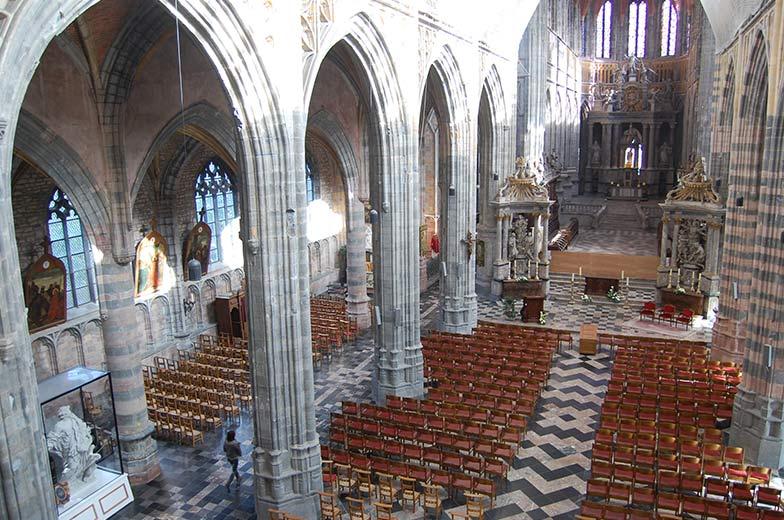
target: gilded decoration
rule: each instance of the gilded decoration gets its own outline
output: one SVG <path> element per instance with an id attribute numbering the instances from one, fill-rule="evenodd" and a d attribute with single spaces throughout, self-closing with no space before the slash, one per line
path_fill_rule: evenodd
<path id="1" fill-rule="evenodd" d="M 680 175 L 678 186 L 668 193 L 666 199 L 668 201 L 678 201 L 708 203 L 719 203 L 719 198 L 713 187 L 713 180 L 705 173 L 705 158 L 701 157 L 693 160 L 687 170 Z"/>
<path id="2" fill-rule="evenodd" d="M 542 185 L 540 180 L 544 174 L 544 167 L 539 160 L 525 160 L 521 157 L 517 157 L 516 162 L 516 170 L 514 175 L 507 178 L 496 198 L 497 201 L 520 201 L 534 199 L 548 199 L 547 189 Z"/>

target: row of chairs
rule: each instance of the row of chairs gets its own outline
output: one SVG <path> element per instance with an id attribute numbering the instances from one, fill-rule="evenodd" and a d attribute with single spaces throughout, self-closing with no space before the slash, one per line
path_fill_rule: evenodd
<path id="1" fill-rule="evenodd" d="M 628 334 L 616 332 L 602 331 L 597 334 L 597 343 L 615 349 L 623 347 L 635 348 L 650 351 L 666 352 L 679 357 L 695 355 L 701 357 L 707 357 L 708 353 L 707 342 L 703 341 L 687 340 L 671 338 L 651 337 L 640 336 L 637 334 Z"/>
<path id="2" fill-rule="evenodd" d="M 701 519 L 738 520 L 779 520 L 784 519 L 784 513 L 772 510 L 764 510 L 751 506 L 731 504 L 725 502 L 697 497 L 685 497 L 675 494 L 663 494 L 660 499 L 655 499 L 653 509 L 646 509 L 628 508 L 622 505 L 601 503 L 586 501 L 582 503 L 580 513 L 576 516 L 576 520 L 681 520 L 683 514 L 687 514 L 689 518 Z M 637 499 L 641 499 L 643 495 L 639 494 Z"/>
<path id="3" fill-rule="evenodd" d="M 644 303 L 639 312 L 640 320 L 647 319 L 658 322 L 666 322 L 673 326 L 684 325 L 687 329 L 692 326 L 695 314 L 691 309 L 682 309 L 679 313 L 674 305 L 666 304 L 658 309 L 655 302 L 650 301 Z"/>

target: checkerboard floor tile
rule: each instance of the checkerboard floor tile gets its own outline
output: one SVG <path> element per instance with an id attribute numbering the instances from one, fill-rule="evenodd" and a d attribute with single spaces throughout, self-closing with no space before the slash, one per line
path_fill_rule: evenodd
<path id="1" fill-rule="evenodd" d="M 585 492 L 585 484 L 589 474 L 591 447 L 611 367 L 611 361 L 606 351 L 591 357 L 580 356 L 575 349 L 568 349 L 556 355 L 548 384 L 530 421 L 526 437 L 513 462 L 507 481 L 500 482 L 495 507 L 486 514 L 486 519 L 573 519 Z M 162 441 L 158 443 L 162 474 L 151 483 L 134 489 L 136 500 L 115 517 L 122 519 L 255 519 L 251 458 L 253 425 L 245 411 L 237 423 L 228 426 L 236 429 L 245 455 L 239 469 L 243 479 L 239 490 L 227 491 L 224 485 L 230 471 L 221 450 L 225 429 L 205 434 L 205 443 L 195 448 L 185 447 Z M 315 394 L 317 429 L 322 441 L 326 440 L 330 413 L 339 410 L 341 400 L 370 401 L 373 366 L 373 337 L 366 332 L 354 345 L 350 345 L 315 369 Z M 578 330 L 580 323 L 591 322 L 606 330 L 627 330 L 636 317 L 637 307 L 600 301 L 590 304 L 571 302 L 566 297 L 547 302 L 548 325 Z M 434 287 L 420 299 L 424 331 L 438 312 L 438 288 Z M 479 297 L 479 316 L 484 319 L 507 321 L 498 303 Z M 448 499 L 444 503 L 445 511 L 440 520 L 450 518 L 446 513 L 465 510 L 464 501 Z M 421 506 L 414 514 L 408 507 L 404 512 L 398 503 L 395 514 L 400 520 L 424 518 Z M 372 502 L 366 501 L 367 511 L 372 511 Z"/>

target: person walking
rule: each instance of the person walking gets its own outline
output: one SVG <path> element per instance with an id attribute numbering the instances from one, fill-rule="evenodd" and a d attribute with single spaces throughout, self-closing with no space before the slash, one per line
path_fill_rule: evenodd
<path id="1" fill-rule="evenodd" d="M 238 472 L 238 466 L 239 460 L 242 454 L 240 442 L 236 440 L 236 434 L 234 430 L 228 430 L 226 437 L 226 441 L 224 442 L 223 449 L 230 464 L 232 469 L 232 473 L 226 485 L 226 489 L 229 491 L 231 482 L 236 478 L 237 488 L 238 489 L 240 485 L 241 478 Z"/>

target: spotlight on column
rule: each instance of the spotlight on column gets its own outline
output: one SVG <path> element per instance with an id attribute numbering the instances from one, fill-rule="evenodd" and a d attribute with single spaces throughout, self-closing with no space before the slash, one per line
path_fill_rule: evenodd
<path id="1" fill-rule="evenodd" d="M 374 308 L 376 321 L 376 325 L 380 325 L 382 324 L 382 320 L 381 311 L 379 306 L 375 306 Z"/>
<path id="2" fill-rule="evenodd" d="M 369 212 L 369 216 L 370 222 L 371 224 L 375 224 L 378 223 L 379 215 L 378 211 L 374 209 L 373 209 Z"/>
<path id="3" fill-rule="evenodd" d="M 739 207 L 743 207 L 744 203 L 744 198 L 742 197 L 737 197 L 736 200 L 736 206 Z"/>
<path id="4" fill-rule="evenodd" d="M 737 300 L 739 297 L 739 290 L 737 282 L 732 282 L 733 296 L 733 298 Z"/>
<path id="5" fill-rule="evenodd" d="M 773 349 L 772 345 L 768 344 L 764 344 L 765 352 L 766 366 L 769 370 L 772 366 L 773 360 Z"/>
<path id="6" fill-rule="evenodd" d="M 449 196 L 455 196 L 456 192 L 455 186 L 454 185 L 450 185 L 448 189 L 448 192 Z"/>
<path id="7" fill-rule="evenodd" d="M 445 262 L 441 262 L 441 268 L 443 277 L 445 277 L 446 278 L 448 276 L 447 271 L 447 267 Z"/>

